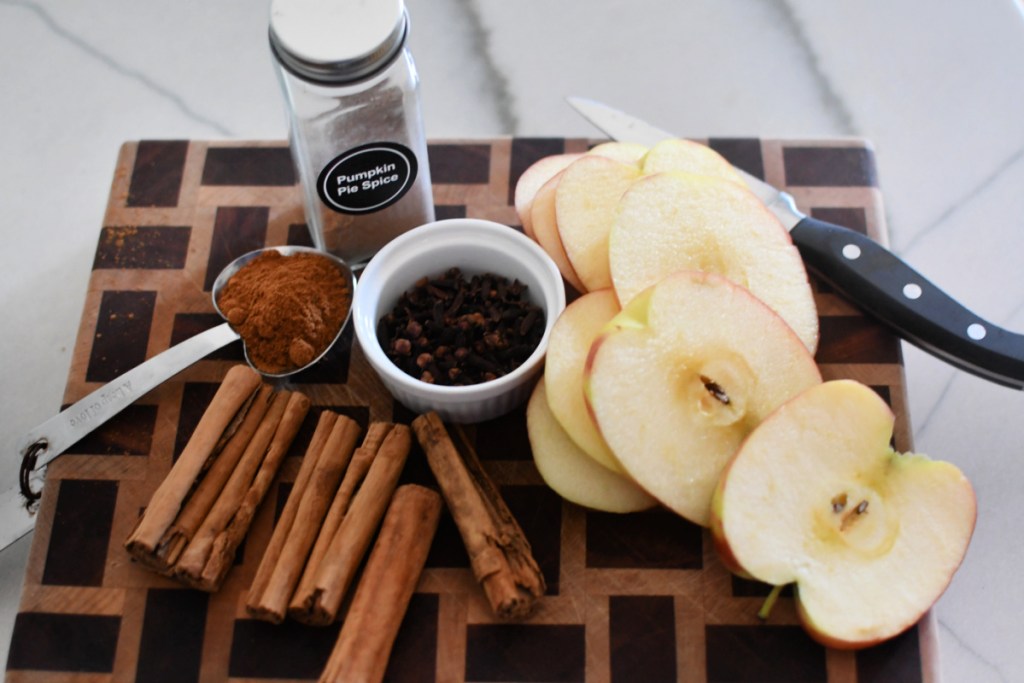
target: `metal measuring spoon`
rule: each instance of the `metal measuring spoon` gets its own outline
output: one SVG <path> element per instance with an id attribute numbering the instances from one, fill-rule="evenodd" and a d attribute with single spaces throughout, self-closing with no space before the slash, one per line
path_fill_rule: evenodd
<path id="1" fill-rule="evenodd" d="M 73 444 L 114 416 L 151 389 L 211 353 L 240 338 L 239 334 L 226 322 L 190 338 L 156 355 L 89 394 L 30 432 L 22 440 L 23 446 L 18 450 L 22 457 L 20 480 L 21 493 L 29 504 L 41 496 L 34 484 L 41 485 L 45 465 Z M 217 312 L 226 319 L 217 302 L 220 293 L 230 278 L 244 266 L 264 252 L 276 251 L 286 256 L 301 253 L 314 253 L 330 260 L 344 277 L 354 298 L 356 282 L 353 271 L 342 259 L 310 247 L 282 246 L 258 249 L 238 257 L 222 270 L 213 284 L 211 295 Z M 351 315 L 351 305 L 335 337 L 323 352 L 308 364 L 283 373 L 268 373 L 253 365 L 245 348 L 245 361 L 264 377 L 276 379 L 287 377 L 307 369 L 323 358 L 337 342 Z M 3 511 L 8 505 L 9 492 L 0 492 L 0 519 L 6 519 Z M 0 549 L 12 541 L 4 541 L 8 531 L 0 531 Z"/>
<path id="2" fill-rule="evenodd" d="M 259 249 L 238 257 L 222 270 L 214 282 L 211 292 L 214 306 L 220 316 L 227 321 L 228 317 L 219 305 L 220 294 L 229 281 L 239 270 L 262 254 L 268 251 L 276 251 L 285 256 L 302 253 L 312 253 L 325 257 L 333 263 L 345 279 L 353 303 L 356 283 L 355 277 L 350 267 L 340 258 L 313 248 L 296 246 L 283 246 Z M 291 376 L 309 368 L 317 363 L 334 347 L 351 316 L 352 308 L 350 301 L 350 306 L 335 336 L 323 351 L 307 364 L 285 372 L 273 373 L 262 370 L 253 363 L 249 355 L 249 351 L 243 340 L 243 349 L 246 362 L 264 377 L 277 379 Z M 217 328 L 228 327 L 234 335 L 232 341 L 239 338 L 238 334 L 225 323 Z"/>

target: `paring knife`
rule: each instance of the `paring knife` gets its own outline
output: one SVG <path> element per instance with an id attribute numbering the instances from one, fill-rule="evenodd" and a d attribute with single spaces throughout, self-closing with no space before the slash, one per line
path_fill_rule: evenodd
<path id="1" fill-rule="evenodd" d="M 798 210 L 792 196 L 737 168 L 749 188 L 785 226 L 807 265 L 853 302 L 908 341 L 961 369 L 996 383 L 1018 389 L 1024 389 L 1024 336 L 990 323 L 968 310 L 884 247 L 856 231 L 807 216 Z M 664 139 L 680 137 L 658 129 L 634 117 L 592 100 L 570 97 L 568 103 L 588 121 L 614 140 L 652 146 Z"/>

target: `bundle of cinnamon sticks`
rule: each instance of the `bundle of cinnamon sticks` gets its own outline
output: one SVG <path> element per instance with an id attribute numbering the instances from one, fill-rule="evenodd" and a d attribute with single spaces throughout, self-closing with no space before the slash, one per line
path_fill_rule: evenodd
<path id="1" fill-rule="evenodd" d="M 416 434 L 467 549 L 473 571 L 497 617 L 507 619 L 525 618 L 545 589 L 545 581 L 524 534 L 460 428 L 455 430 L 456 443 L 436 413 L 421 414 L 410 426 L 373 421 L 357 447 L 362 430 L 354 420 L 327 409 L 321 413 L 291 491 L 247 594 L 246 608 L 251 616 L 280 624 L 287 616 L 306 624 L 325 625 L 334 622 L 368 551 L 369 557 L 347 611 L 340 635 L 322 676 L 321 681 L 382 680 L 395 638 L 427 557 L 440 517 L 442 498 L 435 490 L 412 484 L 397 486 Z M 189 440 L 124 544 L 141 564 L 196 588 L 214 592 L 222 584 L 244 537 L 311 405 L 306 397 L 296 392 L 271 390 L 249 366 L 236 366 L 229 371 Z"/>
<path id="2" fill-rule="evenodd" d="M 427 557 L 440 516 L 443 503 L 440 495 L 434 490 L 413 484 L 406 484 L 396 490 L 388 507 L 379 534 L 347 612 L 338 638 L 320 678 L 320 683 L 378 683 L 383 680 L 392 648 Z"/>
<path id="3" fill-rule="evenodd" d="M 154 494 L 124 545 L 130 554 L 145 566 L 200 590 L 215 591 L 221 586 L 234 560 L 235 554 L 248 529 L 310 407 L 309 399 L 297 392 L 277 391 L 262 383 L 260 375 L 244 364 L 229 370 L 179 457 Z"/>
<path id="4" fill-rule="evenodd" d="M 440 494 L 418 485 L 404 485 L 394 491 L 376 541 L 344 619 L 341 632 L 319 680 L 323 683 L 379 683 L 384 679 L 391 650 L 424 565 L 437 526 L 442 504 Z M 469 552 L 472 569 L 497 617 L 511 619 L 526 617 L 545 590 L 545 581 L 524 534 L 504 502 L 496 485 L 489 478 L 461 428 L 455 430 L 457 442 L 452 439 L 437 413 L 429 413 L 414 420 L 412 426 Z M 293 598 L 291 616 L 309 619 L 308 605 Z M 344 550 L 332 543 L 327 556 Z M 354 518 L 361 514 L 353 503 L 349 513 Z M 397 426 L 404 438 L 408 439 L 408 429 Z"/>
<path id="5" fill-rule="evenodd" d="M 289 616 L 303 623 L 326 626 L 334 621 L 391 499 L 411 447 L 411 433 L 407 426 L 382 422 L 371 423 L 360 446 L 355 447 L 361 430 L 357 423 L 346 416 L 325 411 L 321 416 L 293 487 L 250 588 L 246 603 L 247 611 L 254 617 L 277 623 Z"/>

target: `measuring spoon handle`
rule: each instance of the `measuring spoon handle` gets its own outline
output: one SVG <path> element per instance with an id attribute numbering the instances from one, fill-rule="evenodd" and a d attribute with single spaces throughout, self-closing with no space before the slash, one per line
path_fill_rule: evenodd
<path id="1" fill-rule="evenodd" d="M 30 470 L 41 471 L 42 467 L 73 444 L 120 412 L 150 390 L 200 359 L 238 339 L 239 335 L 225 322 L 173 346 L 149 359 L 92 392 L 29 432 L 20 443 L 19 452 L 22 458 L 22 489 L 25 494 Z"/>

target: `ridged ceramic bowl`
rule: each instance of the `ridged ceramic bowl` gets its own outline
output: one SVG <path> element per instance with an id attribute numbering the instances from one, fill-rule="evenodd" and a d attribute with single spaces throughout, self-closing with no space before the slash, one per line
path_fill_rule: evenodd
<path id="1" fill-rule="evenodd" d="M 476 219 L 447 219 L 424 225 L 405 233 L 386 245 L 373 257 L 359 277 L 353 307 L 353 322 L 357 339 L 368 361 L 392 395 L 408 408 L 418 413 L 437 411 L 443 420 L 460 423 L 481 422 L 509 412 L 527 399 L 542 369 L 551 328 L 565 306 L 565 291 L 561 276 L 555 264 L 537 244 L 516 230 L 498 223 Z M 380 319 L 392 310 L 400 296 L 424 276 L 436 277 L 453 267 L 460 268 L 465 276 L 490 273 L 526 283 L 528 298 L 544 310 L 545 326 L 539 345 L 518 368 L 499 378 L 467 386 L 434 385 L 406 374 L 387 357 L 378 339 L 377 329 Z"/>

